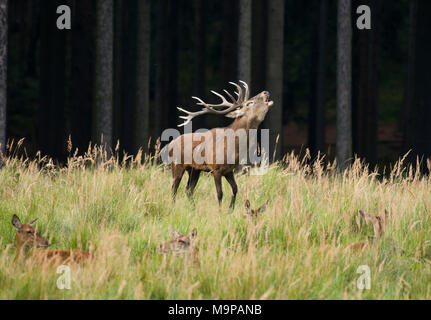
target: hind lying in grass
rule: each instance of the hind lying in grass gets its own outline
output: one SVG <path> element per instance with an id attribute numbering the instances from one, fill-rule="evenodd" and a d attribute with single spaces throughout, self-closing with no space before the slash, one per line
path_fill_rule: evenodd
<path id="1" fill-rule="evenodd" d="M 368 241 L 359 242 L 348 245 L 348 248 L 354 250 L 361 250 L 370 246 L 377 240 L 382 237 L 389 215 L 388 211 L 385 208 L 385 216 L 383 217 L 381 216 L 363 212 L 362 210 L 359 210 L 360 217 L 364 219 L 366 223 L 371 223 L 373 227 L 374 235 L 368 237 Z"/>
<path id="2" fill-rule="evenodd" d="M 34 226 L 38 218 L 26 224 L 22 224 L 18 216 L 14 214 L 12 220 L 12 225 L 17 229 L 16 238 L 16 260 L 30 255 L 33 260 L 39 263 L 46 263 L 55 265 L 73 263 L 80 263 L 88 260 L 91 256 L 89 252 L 80 250 L 58 250 L 36 249 L 30 250 L 33 248 L 46 248 L 50 246 L 49 242 L 43 237 L 39 233 Z"/>
<path id="3" fill-rule="evenodd" d="M 158 250 L 159 254 L 172 254 L 176 256 L 181 256 L 190 257 L 195 265 L 199 267 L 199 261 L 197 256 L 197 252 L 195 246 L 195 242 L 197 235 L 197 230 L 194 228 L 189 236 L 184 235 L 180 233 L 174 229 L 172 229 L 172 240 L 159 245 Z"/>

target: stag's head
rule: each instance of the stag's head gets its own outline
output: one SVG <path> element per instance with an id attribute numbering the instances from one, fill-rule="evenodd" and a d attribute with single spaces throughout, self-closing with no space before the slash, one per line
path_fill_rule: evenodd
<path id="1" fill-rule="evenodd" d="M 196 112 L 190 112 L 181 108 L 177 108 L 181 111 L 187 114 L 187 116 L 179 116 L 186 121 L 178 126 L 183 126 L 189 123 L 194 117 L 205 114 L 214 114 L 223 115 L 230 118 L 239 119 L 244 119 L 248 127 L 257 127 L 264 119 L 269 109 L 273 105 L 273 101 L 270 101 L 270 96 L 269 92 L 265 91 L 249 99 L 249 87 L 244 81 L 240 81 L 246 91 L 244 93 L 241 85 L 231 82 L 229 83 L 236 87 L 237 92 L 235 92 L 236 98 L 230 94 L 227 90 L 223 90 L 232 102 L 229 101 L 222 95 L 214 91 L 210 91 L 214 94 L 222 99 L 221 103 L 217 104 L 210 104 L 206 103 L 197 97 L 191 97 L 197 101 L 198 101 L 197 105 L 202 106 L 203 110 Z"/>

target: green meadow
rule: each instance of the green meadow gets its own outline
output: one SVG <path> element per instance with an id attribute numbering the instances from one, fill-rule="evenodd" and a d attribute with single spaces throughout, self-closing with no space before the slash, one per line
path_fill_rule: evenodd
<path id="1" fill-rule="evenodd" d="M 223 181 L 224 200 L 222 208 L 218 207 L 212 175 L 202 175 L 192 203 L 185 194 L 186 174 L 183 179 L 175 203 L 170 196 L 171 176 L 169 168 L 140 153 L 121 162 L 116 156 L 108 160 L 96 147 L 83 156 L 71 155 L 66 165 L 59 168 L 48 158 L 25 159 L 12 154 L 5 159 L 0 174 L 0 299 L 431 299 L 431 214 L 430 179 L 403 165 L 402 159 L 382 176 L 364 166 L 358 158 L 345 174 L 337 173 L 335 162 L 325 165 L 320 160 L 311 164 L 293 154 L 286 156 L 283 161 L 270 166 L 267 173 L 259 176 L 243 174 L 236 175 L 239 190 L 235 210 L 228 210 L 231 192 L 228 182 Z M 71 288 L 62 290 L 56 287 L 60 274 L 56 267 L 36 263 L 31 257 L 15 260 L 16 232 L 10 221 L 16 213 L 24 223 L 38 218 L 37 230 L 51 242 L 51 249 L 85 249 L 94 255 L 90 262 L 70 266 Z M 197 227 L 196 249 L 200 263 L 197 267 L 185 257 L 159 255 L 156 246 L 171 239 L 171 227 L 185 234 Z M 365 240 L 373 234 L 372 227 L 362 222 L 358 214 L 359 209 L 381 215 L 386 208 L 390 213 L 384 236 L 360 252 L 347 249 L 348 244 Z M 253 209 L 270 200 L 267 209 L 256 219 L 244 219 L 244 203 L 249 198 Z M 369 268 L 371 289 L 358 289 L 357 281 L 363 275 L 360 266 Z"/>

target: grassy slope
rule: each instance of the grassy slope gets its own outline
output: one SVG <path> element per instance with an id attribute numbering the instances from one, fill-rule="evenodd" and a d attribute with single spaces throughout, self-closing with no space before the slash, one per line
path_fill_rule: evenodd
<path id="1" fill-rule="evenodd" d="M 175 203 L 170 200 L 170 174 L 167 168 L 153 165 L 136 165 L 127 169 L 119 165 L 83 169 L 82 164 L 93 160 L 72 158 L 67 169 L 56 170 L 47 163 L 42 171 L 35 163 L 11 158 L 0 172 L 0 299 L 202 299 L 247 299 L 251 298 L 284 299 L 380 299 L 431 298 L 431 219 L 429 214 L 431 207 L 429 178 L 419 179 L 395 170 L 390 179 L 380 181 L 357 163 L 348 175 L 338 176 L 331 168 L 323 170 L 318 164 L 311 176 L 309 167 L 290 155 L 284 168 L 273 166 L 264 176 L 237 176 L 240 191 L 236 208 L 231 214 L 227 208 L 230 197 L 229 185 L 224 181 L 224 206 L 220 212 L 217 204 L 213 179 L 209 176 L 201 176 L 195 196 L 195 207 L 187 198 L 184 191 L 185 176 Z M 59 276 L 54 268 L 35 265 L 30 259 L 14 263 L 15 245 L 15 231 L 10 222 L 14 212 L 25 222 L 38 217 L 38 229 L 50 237 L 52 248 L 63 249 L 81 248 L 93 250 L 97 256 L 93 264 L 72 267 L 72 290 L 60 290 L 55 286 Z M 169 240 L 171 226 L 184 233 L 189 233 L 193 227 L 197 227 L 200 268 L 195 268 L 187 259 L 158 256 L 156 248 L 159 243 Z M 344 248 L 350 243 L 367 239 L 373 233 L 370 227 L 359 227 L 355 219 L 358 209 L 381 213 L 385 208 L 390 209 L 391 217 L 384 238 L 371 248 L 360 253 L 349 252 Z M 269 208 L 256 222 L 246 222 L 242 217 L 246 198 L 256 207 L 269 198 Z M 371 272 L 371 290 L 360 291 L 355 283 L 360 275 L 356 272 L 359 265 L 369 265 Z M 394 247 L 403 248 L 404 254 L 398 254 Z"/>

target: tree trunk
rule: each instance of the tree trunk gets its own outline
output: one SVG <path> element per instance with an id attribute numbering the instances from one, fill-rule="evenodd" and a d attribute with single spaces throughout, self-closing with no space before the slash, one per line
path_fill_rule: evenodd
<path id="1" fill-rule="evenodd" d="M 152 137 L 153 144 L 160 136 L 163 129 L 166 125 L 166 110 L 167 108 L 166 97 L 168 93 L 167 90 L 166 76 L 167 72 L 166 49 L 166 39 L 168 31 L 167 28 L 167 10 L 165 1 L 156 1 L 155 9 L 156 13 L 155 48 L 155 63 L 156 67 L 155 74 L 155 108 L 154 125 Z"/>
<path id="2" fill-rule="evenodd" d="M 104 146 L 108 152 L 112 147 L 113 131 L 113 42 L 113 0 L 98 0 L 96 3 L 96 22 L 95 75 L 94 98 L 95 96 L 95 120 L 94 141 Z"/>
<path id="3" fill-rule="evenodd" d="M 265 89 L 266 73 L 266 49 L 267 19 L 267 14 L 268 8 L 266 0 L 253 0 L 252 7 L 252 59 L 251 82 L 251 86 L 250 88 L 252 96 Z"/>
<path id="4" fill-rule="evenodd" d="M 137 23 L 137 54 L 136 77 L 136 83 L 137 87 L 136 94 L 135 130 L 134 146 L 135 152 L 140 148 L 147 152 L 147 148 L 149 136 L 149 109 L 150 111 L 149 100 L 150 58 L 150 0 L 139 0 L 137 6 L 137 12 L 138 16 Z"/>
<path id="5" fill-rule="evenodd" d="M 351 97 L 352 68 L 351 64 L 352 44 L 351 6 L 351 0 L 338 0 L 337 36 L 338 37 L 337 50 L 337 122 L 336 145 L 336 152 L 338 169 L 343 172 L 350 164 L 352 158 L 352 154 Z"/>
<path id="6" fill-rule="evenodd" d="M 251 86 L 251 82 L 252 50 L 251 52 L 252 44 L 252 0 L 240 0 L 239 5 L 239 12 L 238 35 L 238 78 L 246 82 Z"/>
<path id="7" fill-rule="evenodd" d="M 116 144 L 118 140 L 122 142 L 122 118 L 123 96 L 123 88 L 124 84 L 123 73 L 125 72 L 123 69 L 123 57 L 124 27 L 124 8 L 125 4 L 123 0 L 114 0 L 114 42 L 113 65 L 113 99 L 114 103 L 113 116 L 113 144 Z"/>
<path id="8" fill-rule="evenodd" d="M 71 75 L 71 108 L 70 112 L 71 120 L 71 138 L 74 147 L 79 149 L 81 153 L 86 151 L 91 140 L 92 109 L 93 103 L 93 94 L 94 48 L 94 17 L 94 3 L 91 1 L 85 1 L 75 0 L 72 9 L 73 20 L 72 23 L 72 55 L 71 62 L 72 66 Z"/>
<path id="9" fill-rule="evenodd" d="M 308 132 L 309 146 L 312 158 L 316 157 L 319 151 L 325 151 L 325 104 L 327 57 L 327 50 L 326 46 L 327 38 L 328 0 L 321 0 L 319 3 L 319 8 L 316 21 L 317 21 L 314 33 L 314 37 L 312 55 L 312 74 L 311 97 L 311 101 L 309 115 L 309 128 Z"/>
<path id="10" fill-rule="evenodd" d="M 283 67 L 284 23 L 284 0 L 270 0 L 267 2 L 268 10 L 268 21 L 266 55 L 266 85 L 265 89 L 269 91 L 274 104 L 268 112 L 264 125 L 265 128 L 269 128 L 270 149 L 268 155 L 269 159 L 279 159 L 283 156 L 282 151 L 283 142 L 282 131 L 283 107 Z"/>
<path id="11" fill-rule="evenodd" d="M 6 128 L 7 92 L 7 75 L 8 33 L 8 0 L 0 0 L 0 163 L 2 155 L 5 153 L 6 135 Z"/>

